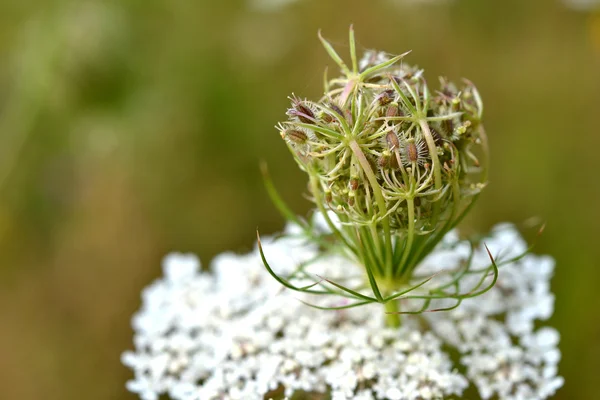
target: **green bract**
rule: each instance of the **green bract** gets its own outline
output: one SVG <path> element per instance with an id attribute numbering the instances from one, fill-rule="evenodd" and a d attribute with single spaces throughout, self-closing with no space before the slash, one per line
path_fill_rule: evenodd
<path id="1" fill-rule="evenodd" d="M 349 31 L 351 64 L 347 65 L 328 42 L 318 35 L 326 50 L 342 71 L 342 76 L 329 80 L 326 76 L 324 96 L 316 102 L 292 96 L 287 121 L 279 123 L 277 127 L 299 166 L 309 175 L 311 197 L 346 254 L 365 267 L 366 279 L 373 295 L 326 280 L 318 281 L 309 287 L 297 288 L 288 279 L 274 275 L 263 254 L 263 260 L 271 273 L 281 282 L 292 289 L 314 293 L 343 295 L 357 300 L 356 305 L 372 302 L 386 303 L 389 314 L 394 315 L 397 309 L 396 299 L 405 297 L 430 279 L 414 282 L 414 271 L 419 263 L 466 214 L 486 184 L 487 174 L 487 143 L 481 119 L 483 107 L 478 91 L 472 83 L 466 80 L 457 85 L 441 78 L 439 90 L 430 89 L 421 70 L 403 62 L 404 55 L 390 56 L 383 52 L 367 51 L 361 60 L 357 60 L 353 28 Z M 489 286 L 461 294 L 458 286 L 446 285 L 424 291 L 424 297 L 461 299 L 484 292 Z M 307 223 L 298 219 L 284 206 L 268 180 L 267 186 L 276 203 L 288 217 L 304 227 L 308 237 L 320 240 Z M 328 209 L 336 214 L 341 224 L 334 224 L 328 216 Z M 488 272 L 498 273 L 493 259 Z M 313 288 L 327 286 L 326 291 Z"/>

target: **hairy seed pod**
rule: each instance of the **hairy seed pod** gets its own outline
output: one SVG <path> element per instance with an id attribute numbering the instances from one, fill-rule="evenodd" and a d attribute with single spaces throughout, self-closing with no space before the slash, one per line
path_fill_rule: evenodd
<path id="1" fill-rule="evenodd" d="M 401 153 L 404 165 L 409 166 L 416 164 L 422 166 L 426 163 L 426 158 L 429 157 L 429 150 L 426 142 L 421 138 L 412 138 L 408 139 L 402 139 L 401 144 Z"/>
<path id="2" fill-rule="evenodd" d="M 311 109 L 301 102 L 296 105 L 297 115 L 297 116 L 300 120 L 301 121 L 305 123 L 313 123 L 315 118 L 314 114 Z"/>
<path id="3" fill-rule="evenodd" d="M 385 116 L 388 118 L 392 118 L 400 115 L 399 109 L 398 106 L 392 105 L 391 105 L 387 107 Z"/>
<path id="4" fill-rule="evenodd" d="M 297 144 L 304 144 L 307 142 L 308 138 L 307 134 L 305 132 L 298 130 L 288 129 L 284 131 L 284 136 L 291 141 Z"/>
<path id="5" fill-rule="evenodd" d="M 397 134 L 393 132 L 389 132 L 386 136 L 386 138 L 387 144 L 391 152 L 400 148 L 399 140 Z"/>
<path id="6" fill-rule="evenodd" d="M 287 114 L 292 117 L 296 117 L 300 122 L 308 124 L 315 124 L 315 117 L 314 113 L 310 107 L 303 101 L 293 96 L 292 101 L 292 108 L 288 109 Z"/>
<path id="7" fill-rule="evenodd" d="M 419 157 L 418 153 L 417 148 L 414 142 L 413 143 L 412 141 L 407 143 L 406 150 L 406 155 L 410 163 L 415 163 L 418 161 Z"/>

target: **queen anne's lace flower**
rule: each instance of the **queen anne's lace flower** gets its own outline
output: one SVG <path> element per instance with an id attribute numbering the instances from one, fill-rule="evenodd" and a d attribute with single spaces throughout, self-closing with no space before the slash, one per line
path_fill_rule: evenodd
<path id="1" fill-rule="evenodd" d="M 279 388 L 288 396 L 297 391 L 330 393 L 333 400 L 352 399 L 365 400 L 436 399 L 461 395 L 469 385 L 475 385 L 482 398 L 535 400 L 549 398 L 564 382 L 557 374 L 559 333 L 550 327 L 534 329 L 534 321 L 547 319 L 553 311 L 553 296 L 548 289 L 554 263 L 550 257 L 527 255 L 515 261 L 510 260 L 525 251 L 525 244 L 513 227 L 504 225 L 495 228 L 485 243 L 501 265 L 497 285 L 480 297 L 466 300 L 454 311 L 407 316 L 399 329 L 385 328 L 384 315 L 378 305 L 335 311 L 316 310 L 301 303 L 297 293 L 284 289 L 264 271 L 256 250 L 246 255 L 222 254 L 213 261 L 210 272 L 201 272 L 199 260 L 193 255 L 169 254 L 163 262 L 164 276 L 142 292 L 142 308 L 133 318 L 135 350 L 123 353 L 122 362 L 133 370 L 135 378 L 127 383 L 127 388 L 145 400 L 157 399 L 165 392 L 173 400 L 260 399 Z M 308 269 L 332 276 L 360 276 L 360 267 L 339 256 L 331 255 L 314 259 L 318 252 L 317 247 L 293 237 L 263 239 L 263 246 L 271 256 L 273 269 L 289 275 L 299 263 L 310 261 Z M 451 232 L 417 270 L 424 273 L 433 273 L 457 266 L 469 253 L 470 246 Z M 473 256 L 474 268 L 489 264 L 486 251 L 480 247 Z M 290 226 L 286 233 L 295 233 L 295 228 Z M 461 354 L 453 359 L 449 352 Z"/>

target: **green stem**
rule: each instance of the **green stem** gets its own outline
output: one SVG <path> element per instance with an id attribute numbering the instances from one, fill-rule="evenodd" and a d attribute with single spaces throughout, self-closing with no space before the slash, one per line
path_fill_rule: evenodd
<path id="1" fill-rule="evenodd" d="M 372 188 L 378 208 L 378 212 L 382 216 L 386 214 L 386 204 L 377 179 L 366 157 L 355 140 L 351 140 L 349 145 L 360 164 Z M 392 264 L 392 247 L 391 232 L 389 222 L 389 217 L 383 217 L 382 222 L 385 238 L 386 255 L 381 259 L 385 261 L 386 269 L 391 274 Z"/>
<path id="2" fill-rule="evenodd" d="M 414 198 L 410 197 L 407 198 L 408 216 L 408 234 L 407 239 L 406 246 L 404 250 L 402 258 L 400 263 L 401 269 L 403 273 L 406 268 L 405 264 L 408 258 L 408 257 L 412 250 L 413 241 L 414 237 L 414 224 L 415 220 L 414 209 Z"/>
<path id="3" fill-rule="evenodd" d="M 434 140 L 427 122 L 425 119 L 420 119 L 419 124 L 426 141 L 432 161 L 432 166 L 434 173 L 434 184 L 436 190 L 441 190 L 442 185 L 441 168 L 437 152 L 437 148 L 435 144 Z M 434 227 L 437 222 L 437 218 L 439 217 L 440 207 L 439 200 L 434 203 L 434 211 L 432 220 Z"/>
<path id="4" fill-rule="evenodd" d="M 370 234 L 375 246 L 376 254 L 373 258 L 376 258 L 378 262 L 378 266 L 380 266 L 380 274 L 384 274 L 385 264 L 385 260 L 380 256 L 384 255 L 383 251 L 383 247 L 380 236 L 377 231 L 376 225 L 377 224 L 373 223 L 369 225 Z"/>
<path id="5" fill-rule="evenodd" d="M 378 243 L 378 236 L 372 236 L 367 228 L 368 227 L 362 227 L 355 232 L 359 237 L 359 241 L 362 245 L 364 249 L 363 262 L 366 269 L 370 265 L 374 266 L 377 270 L 377 274 L 380 275 L 383 273 L 383 265 L 380 261 L 378 255 L 381 254 Z"/>
<path id="6" fill-rule="evenodd" d="M 385 303 L 385 307 L 386 317 L 386 326 L 392 328 L 399 328 L 401 324 L 401 316 L 399 313 L 399 302 L 396 300 L 392 300 Z"/>

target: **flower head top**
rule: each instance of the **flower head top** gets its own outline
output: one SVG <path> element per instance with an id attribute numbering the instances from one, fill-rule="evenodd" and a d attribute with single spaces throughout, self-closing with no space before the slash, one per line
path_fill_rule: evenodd
<path id="1" fill-rule="evenodd" d="M 417 265 L 452 228 L 463 218 L 486 183 L 487 167 L 487 143 L 481 120 L 483 107 L 478 91 L 472 83 L 466 80 L 459 86 L 441 77 L 439 90 L 429 89 L 422 70 L 401 62 L 407 53 L 395 56 L 375 51 L 367 51 L 361 60 L 357 59 L 354 32 L 350 27 L 350 48 L 351 64 L 347 65 L 330 44 L 319 34 L 323 46 L 342 71 L 342 76 L 329 80 L 326 73 L 324 95 L 317 102 L 292 96 L 287 121 L 278 124 L 277 128 L 301 169 L 309 175 L 311 199 L 323 215 L 333 234 L 344 245 L 345 251 L 364 265 L 375 301 L 387 303 L 385 294 L 410 284 Z M 334 223 L 328 211 L 333 211 L 340 223 Z M 337 289 L 344 290 L 341 285 L 333 284 Z"/>

